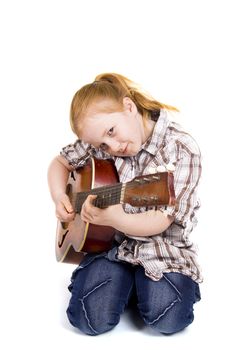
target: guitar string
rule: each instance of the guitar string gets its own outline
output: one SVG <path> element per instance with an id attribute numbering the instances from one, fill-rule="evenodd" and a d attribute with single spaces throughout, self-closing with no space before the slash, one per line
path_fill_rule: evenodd
<path id="1" fill-rule="evenodd" d="M 111 193 L 111 196 L 103 197 L 97 197 L 94 201 L 95 205 L 98 206 L 105 207 L 111 204 L 116 204 L 120 202 L 120 198 L 121 192 L 119 191 L 117 192 Z M 81 207 L 85 200 L 86 200 L 87 196 L 86 194 L 84 195 L 85 194 L 79 195 L 81 194 L 77 193 L 76 204 L 76 208 Z"/>
<path id="2" fill-rule="evenodd" d="M 119 183 L 112 185 L 108 185 L 94 188 L 90 190 L 86 191 L 78 192 L 80 194 L 82 193 L 87 196 L 90 194 L 95 193 L 93 192 L 107 193 L 112 190 L 117 190 L 117 191 L 121 190 L 122 185 L 126 185 L 127 188 L 130 188 L 136 186 L 144 185 L 147 183 L 152 183 L 157 181 L 161 179 L 158 179 L 158 174 L 155 179 L 153 174 L 148 176 L 145 176 L 145 178 L 151 179 L 150 181 L 140 180 L 141 182 L 132 181 L 124 183 Z M 162 174 L 161 172 L 160 175 Z"/>
<path id="3" fill-rule="evenodd" d="M 97 195 L 97 198 L 94 200 L 102 199 L 102 200 L 106 199 L 110 199 L 114 200 L 115 199 L 120 198 L 121 193 L 119 190 L 118 192 L 114 192 L 107 196 L 107 195 L 104 197 L 105 196 L 101 197 Z M 84 194 L 86 195 L 83 195 L 77 194 L 77 199 L 81 200 L 82 199 L 86 200 L 84 199 L 86 199 L 88 195 Z"/>
<path id="4" fill-rule="evenodd" d="M 111 198 L 114 194 L 117 194 L 121 192 L 122 187 L 123 183 L 116 183 L 118 184 L 104 186 L 98 187 L 92 189 L 87 191 L 77 192 L 77 194 L 79 197 L 79 198 L 83 196 L 86 197 L 90 194 L 103 195 L 110 193 L 111 194 Z M 153 183 L 153 181 L 148 181 L 149 182 L 142 181 L 141 183 L 139 182 L 136 183 L 136 185 L 134 181 L 132 182 L 124 183 L 128 189 L 137 186 L 144 185 L 147 183 Z M 153 176 L 150 176 L 152 179 L 153 180 Z M 155 179 L 158 181 L 158 178 Z"/>
<path id="5" fill-rule="evenodd" d="M 116 183 L 118 184 L 104 186 L 95 188 L 88 191 L 78 192 L 76 195 L 76 209 L 80 208 L 80 210 L 83 203 L 89 194 L 103 195 L 103 197 L 97 197 L 95 200 L 95 204 L 96 206 L 105 207 L 111 204 L 116 204 L 120 202 L 120 199 L 121 191 L 123 183 Z M 135 182 L 133 182 L 125 183 L 128 188 L 134 187 L 135 185 L 138 186 L 143 184 L 144 186 L 145 182 L 145 181 L 140 182 L 142 183 L 139 182 L 135 184 Z M 152 174 L 146 178 L 150 178 L 149 177 L 153 179 L 154 175 Z M 105 196 L 104 198 L 105 194 L 111 194 L 106 197 Z M 150 181 L 151 184 L 154 181 Z M 158 180 L 158 178 L 155 179 Z"/>
<path id="6" fill-rule="evenodd" d="M 94 205 L 97 207 L 101 208 L 105 208 L 111 205 L 118 204 L 120 203 L 120 197 L 118 196 L 113 199 L 112 197 L 110 201 L 109 198 L 99 198 L 94 201 Z M 75 210 L 78 212 L 80 212 L 83 204 L 86 198 L 81 198 L 81 200 L 76 201 L 76 205 Z M 139 202 L 138 205 L 147 205 L 145 206 L 152 205 L 158 205 L 157 199 L 156 198 L 152 198 L 152 202 L 148 203 L 148 201 L 144 202 L 145 203 Z M 135 202 L 133 206 L 137 206 Z M 79 197 L 78 199 L 80 199 Z"/>
<path id="7" fill-rule="evenodd" d="M 96 191 L 94 188 L 92 191 L 81 192 L 76 194 L 77 196 L 77 200 L 85 200 L 89 194 L 92 194 L 97 195 L 96 201 L 97 200 L 109 200 L 114 202 L 117 200 L 119 201 L 121 194 L 121 186 L 119 189 L 115 189 L 111 191 L 107 190 L 107 189 L 103 191 L 104 190 L 100 190 Z"/>

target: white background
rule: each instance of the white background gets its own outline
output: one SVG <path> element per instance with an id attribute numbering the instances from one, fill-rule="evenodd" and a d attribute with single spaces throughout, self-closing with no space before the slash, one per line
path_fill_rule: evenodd
<path id="1" fill-rule="evenodd" d="M 131 341 L 131 348 L 138 349 L 151 346 L 164 349 L 192 349 L 231 344 L 231 338 L 232 288 L 232 227 L 231 223 L 232 173 L 232 155 L 229 149 L 232 145 L 231 121 L 232 117 L 232 35 L 233 31 L 231 1 L 144 0 L 90 1 L 53 0 L 27 1 L 6 0 L 0 2 L 0 32 L 1 40 L 0 53 L 1 183 L 1 242 L 0 267 L 1 295 L 0 299 L 1 339 L 3 349 L 79 348 L 84 346 L 105 349 L 122 347 L 126 341 Z M 124 315 L 118 327 L 109 333 L 96 337 L 85 336 L 74 330 L 67 321 L 65 312 L 69 296 L 67 289 L 73 266 L 56 263 L 54 253 L 54 246 L 56 222 L 53 203 L 50 198 L 47 185 L 47 169 L 50 161 L 60 151 L 61 147 L 75 140 L 68 123 L 70 101 L 75 91 L 85 84 L 93 81 L 96 75 L 103 72 L 118 72 L 138 82 L 158 100 L 178 107 L 182 112 L 182 122 L 191 132 L 201 146 L 203 157 L 203 176 L 200 191 L 202 207 L 199 213 L 199 223 L 192 235 L 192 240 L 199 245 L 201 263 L 205 280 L 202 286 L 202 302 L 196 305 L 195 322 L 185 331 L 171 337 L 154 336 L 128 313 Z"/>

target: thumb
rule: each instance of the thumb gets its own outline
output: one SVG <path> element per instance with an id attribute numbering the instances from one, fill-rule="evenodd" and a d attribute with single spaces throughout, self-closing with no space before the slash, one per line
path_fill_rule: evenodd
<path id="1" fill-rule="evenodd" d="M 93 205 L 94 200 L 97 198 L 97 195 L 88 195 L 87 200 L 89 203 Z"/>
<path id="2" fill-rule="evenodd" d="M 65 198 L 64 196 L 63 203 L 63 204 L 65 208 L 68 213 L 73 213 L 74 211 L 73 207 L 72 206 L 68 196 L 66 196 Z"/>

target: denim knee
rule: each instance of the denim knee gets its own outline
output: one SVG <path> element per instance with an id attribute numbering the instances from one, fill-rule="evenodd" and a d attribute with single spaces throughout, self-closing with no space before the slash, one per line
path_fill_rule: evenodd
<path id="1" fill-rule="evenodd" d="M 127 268 L 117 263 L 111 262 L 103 258 L 95 259 L 95 264 L 90 263 L 75 271 L 75 272 L 72 276 L 72 283 L 69 288 L 72 294 L 67 311 L 67 315 L 70 323 L 84 333 L 90 335 L 98 335 L 111 330 L 118 324 L 122 313 L 131 293 L 133 282 L 133 273 Z"/>
<path id="2" fill-rule="evenodd" d="M 83 333 L 87 335 L 96 336 L 102 334 L 111 330 L 117 325 L 119 321 L 114 324 L 110 324 L 106 323 L 99 325 L 98 329 L 95 329 L 87 328 L 85 323 L 79 322 L 81 320 L 76 316 L 73 317 L 72 312 L 69 307 L 67 310 L 67 316 L 69 320 L 72 325 Z"/>
<path id="3" fill-rule="evenodd" d="M 160 281 L 156 282 L 151 281 L 146 278 L 141 273 L 137 275 L 144 284 L 144 290 L 139 289 L 139 302 L 138 306 L 142 317 L 145 323 L 154 329 L 164 334 L 172 334 L 182 330 L 192 323 L 194 318 L 193 308 L 193 304 L 198 300 L 196 292 L 198 285 L 188 277 L 175 273 L 170 273 L 164 274 L 164 277 Z"/>
<path id="4" fill-rule="evenodd" d="M 108 319 L 104 320 L 104 319 L 100 320 L 99 324 L 94 328 L 90 319 L 83 321 L 82 313 L 85 312 L 82 308 L 83 307 L 77 308 L 78 307 L 74 308 L 70 305 L 67 309 L 67 316 L 69 320 L 69 321 L 74 327 L 78 329 L 83 333 L 87 335 L 95 336 L 107 332 L 111 330 L 119 323 L 120 317 L 116 318 L 112 321 Z"/>
<path id="5" fill-rule="evenodd" d="M 73 326 L 77 328 L 84 333 L 90 335 L 98 335 L 106 332 L 110 330 L 116 326 L 119 322 L 120 318 L 120 314 L 115 313 L 111 312 L 111 308 L 109 307 L 100 309 L 97 304 L 99 298 L 98 294 L 100 290 L 106 286 L 107 284 L 111 283 L 111 279 L 107 279 L 107 280 L 100 283 L 87 293 L 81 297 L 78 297 L 74 294 L 71 299 L 69 305 L 67 309 L 67 315 L 70 322 Z"/>
<path id="6" fill-rule="evenodd" d="M 151 323 L 150 324 L 151 327 L 161 333 L 166 334 L 173 334 L 178 332 L 182 330 L 188 326 L 193 322 L 194 316 L 193 311 L 188 309 L 188 310 L 182 305 L 181 301 L 177 301 L 177 304 L 175 303 L 168 308 L 171 310 L 165 310 L 166 314 L 164 315 L 156 321 Z"/>
<path id="7" fill-rule="evenodd" d="M 174 297 L 173 300 L 169 300 L 167 304 L 165 305 L 163 309 L 158 312 L 154 313 L 153 307 L 148 306 L 149 311 L 144 314 L 141 310 L 141 315 L 145 323 L 155 330 L 161 333 L 166 334 L 172 334 L 182 330 L 190 324 L 191 324 L 194 318 L 193 310 L 188 307 L 188 308 L 184 305 L 179 297 Z"/>

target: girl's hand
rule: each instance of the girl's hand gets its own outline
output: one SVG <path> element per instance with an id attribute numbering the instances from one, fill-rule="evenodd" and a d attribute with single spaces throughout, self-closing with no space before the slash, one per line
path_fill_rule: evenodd
<path id="1" fill-rule="evenodd" d="M 82 206 L 81 214 L 81 219 L 86 222 L 89 223 L 97 225 L 101 225 L 115 227 L 115 229 L 117 224 L 122 218 L 122 217 L 126 215 L 121 204 L 115 205 L 110 206 L 104 209 L 101 209 L 96 207 L 92 204 L 93 200 L 98 196 L 95 195 L 89 195 L 85 201 Z"/>
<path id="2" fill-rule="evenodd" d="M 56 216 L 60 221 L 65 222 L 69 222 L 73 220 L 75 216 L 75 213 L 72 206 L 68 196 L 64 192 L 57 197 L 55 204 L 56 208 Z"/>

